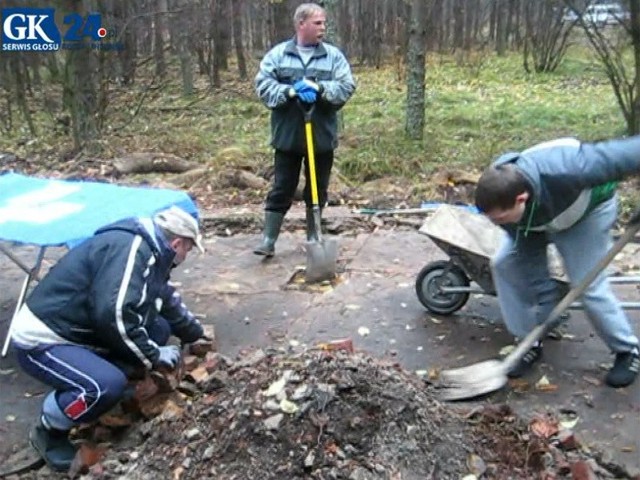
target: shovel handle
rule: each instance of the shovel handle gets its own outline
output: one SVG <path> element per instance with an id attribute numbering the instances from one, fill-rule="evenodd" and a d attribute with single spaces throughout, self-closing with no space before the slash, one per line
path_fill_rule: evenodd
<path id="1" fill-rule="evenodd" d="M 315 108 L 315 104 L 311 104 L 308 108 L 298 98 L 298 105 L 303 114 L 304 120 L 305 135 L 307 152 L 307 158 L 309 170 L 309 179 L 311 194 L 312 206 L 315 208 L 319 208 L 319 199 L 315 161 L 315 157 L 313 135 L 311 118 Z"/>

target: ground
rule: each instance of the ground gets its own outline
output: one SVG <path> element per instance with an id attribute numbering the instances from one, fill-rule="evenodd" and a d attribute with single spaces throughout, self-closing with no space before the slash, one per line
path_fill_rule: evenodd
<path id="1" fill-rule="evenodd" d="M 287 217 L 288 230 L 281 235 L 274 260 L 265 261 L 249 253 L 260 235 L 243 221 L 230 221 L 227 229 L 221 228 L 220 212 L 205 212 L 205 217 L 214 219 L 206 239 L 207 254 L 191 256 L 174 276 L 191 308 L 215 327 L 219 351 L 230 358 L 257 348 L 286 350 L 347 337 L 351 339 L 357 352 L 400 365 L 415 380 L 414 372 L 431 374 L 439 369 L 464 365 L 495 356 L 501 349 L 513 342 L 502 326 L 495 299 L 488 295 L 473 295 L 462 309 L 449 317 L 430 315 L 417 299 L 414 289 L 415 277 L 425 264 L 447 256 L 405 220 L 398 222 L 371 221 L 344 208 L 327 208 L 328 227 L 341 232 L 338 283 L 309 289 L 297 282 L 299 267 L 305 263 L 302 211 L 298 208 Z M 627 389 L 613 390 L 601 382 L 611 356 L 593 332 L 581 311 L 573 311 L 562 340 L 546 342 L 544 363 L 522 382 L 517 383 L 483 399 L 453 405 L 463 409 L 507 403 L 525 423 L 537 415 L 568 416 L 578 420 L 573 429 L 591 455 L 621 478 L 629 478 L 640 473 L 640 381 Z M 26 445 L 27 427 L 36 419 L 45 388 L 22 374 L 11 356 L 0 360 L 0 373 L 4 379 L 0 416 L 0 428 L 4 440 L 0 449 L 0 462 Z M 0 325 L 3 339 L 17 298 L 22 274 L 12 263 L 3 258 L 0 291 Z M 615 263 L 622 271 L 638 263 L 638 246 L 633 243 Z M 615 286 L 622 298 L 633 299 L 638 291 L 634 285 Z M 468 464 L 460 456 L 458 476 L 448 475 L 439 478 L 459 478 L 469 471 Z M 26 247 L 15 249 L 23 259 L 32 258 L 34 250 Z M 634 311 L 628 313 L 636 331 L 640 333 L 640 317 Z M 427 403 L 433 401 L 427 390 L 420 393 Z M 52 263 L 60 252 L 52 251 L 49 256 Z M 352 478 L 394 478 L 367 476 Z M 548 386 L 539 382 L 545 376 Z"/>

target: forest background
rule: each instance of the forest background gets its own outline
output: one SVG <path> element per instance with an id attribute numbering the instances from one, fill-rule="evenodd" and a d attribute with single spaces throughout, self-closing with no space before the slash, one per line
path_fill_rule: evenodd
<path id="1" fill-rule="evenodd" d="M 394 205 L 406 205 L 429 199 L 442 199 L 453 184 L 466 181 L 502 151 L 520 149 L 561 136 L 574 136 L 587 141 L 640 133 L 640 0 L 621 1 L 625 15 L 603 23 L 593 23 L 580 14 L 588 7 L 585 0 L 329 0 L 321 2 L 328 12 L 328 40 L 342 48 L 353 67 L 358 89 L 341 114 L 340 146 L 337 151 L 335 181 L 339 183 L 343 201 L 367 204 L 376 192 L 388 191 Z M 260 60 L 269 47 L 293 35 L 292 14 L 300 1 L 286 0 L 59 0 L 43 3 L 1 0 L 0 9 L 15 7 L 53 8 L 63 39 L 68 38 L 69 28 L 77 27 L 80 39 L 65 42 L 57 52 L 0 52 L 0 171 L 12 169 L 27 173 L 124 181 L 113 164 L 137 151 L 164 155 L 165 164 L 185 162 L 199 174 L 169 180 L 178 186 L 225 193 L 214 202 L 261 202 L 267 183 L 254 185 L 250 192 L 239 193 L 237 184 L 220 182 L 221 173 L 232 170 L 253 173 L 258 179 L 269 179 L 272 153 L 269 143 L 269 113 L 254 94 L 253 81 Z M 163 183 L 147 169 L 141 174 L 129 176 L 126 181 Z M 632 189 L 625 189 L 626 205 L 637 202 Z M 105 27 L 105 37 L 96 37 L 97 27 Z"/>

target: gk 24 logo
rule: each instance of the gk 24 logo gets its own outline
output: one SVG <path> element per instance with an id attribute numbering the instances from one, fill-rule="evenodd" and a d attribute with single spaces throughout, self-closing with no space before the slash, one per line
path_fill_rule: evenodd
<path id="1" fill-rule="evenodd" d="M 114 34 L 101 26 L 101 13 L 90 13 L 84 17 L 77 13 L 72 13 L 63 17 L 63 23 L 68 26 L 62 38 L 58 28 L 55 23 L 55 10 L 51 8 L 38 9 L 34 8 L 7 8 L 2 10 L 2 50 L 44 51 L 60 49 L 61 42 L 76 44 L 88 37 L 93 41 L 98 41 Z"/>

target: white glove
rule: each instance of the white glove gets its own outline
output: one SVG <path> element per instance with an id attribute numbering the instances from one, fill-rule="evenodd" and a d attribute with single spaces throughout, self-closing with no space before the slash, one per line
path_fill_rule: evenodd
<path id="1" fill-rule="evenodd" d="M 179 347 L 174 345 L 169 345 L 167 346 L 161 346 L 158 348 L 159 352 L 159 356 L 156 362 L 156 366 L 165 366 L 170 368 L 174 368 L 178 363 L 180 359 L 181 353 Z"/>

